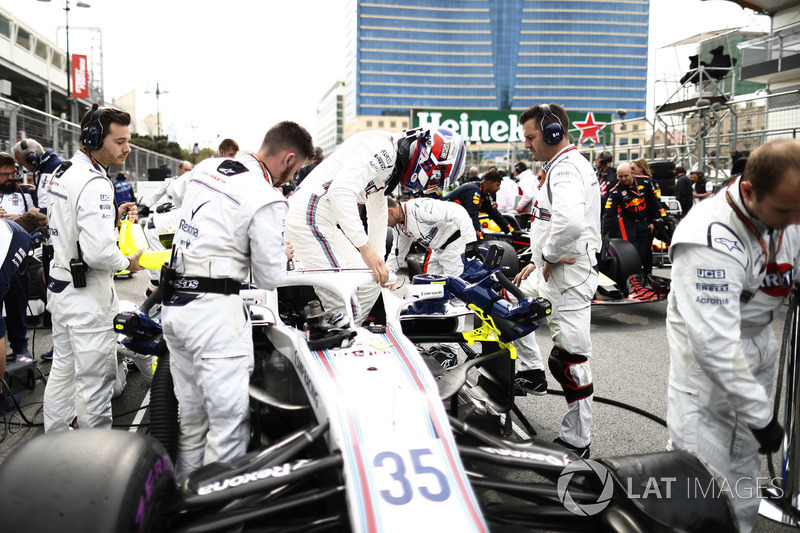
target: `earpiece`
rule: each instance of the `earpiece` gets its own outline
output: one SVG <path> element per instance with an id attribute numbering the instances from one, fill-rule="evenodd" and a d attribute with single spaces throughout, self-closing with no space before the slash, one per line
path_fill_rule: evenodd
<path id="1" fill-rule="evenodd" d="M 551 110 L 549 104 L 539 104 L 539 107 L 543 114 L 542 119 L 540 123 L 540 127 L 543 133 L 545 142 L 551 145 L 555 145 L 560 143 L 564 137 L 564 131 L 560 119 Z M 555 118 L 556 122 L 552 122 L 546 125 L 544 123 L 548 116 L 551 116 Z"/>
<path id="2" fill-rule="evenodd" d="M 88 123 L 81 131 L 80 140 L 83 147 L 88 150 L 94 150 L 99 149 L 102 144 L 103 131 L 103 127 L 100 119 L 102 114 L 105 110 L 105 107 L 99 107 L 98 104 L 93 104 L 92 109 L 92 114 Z"/>
<path id="3" fill-rule="evenodd" d="M 32 150 L 30 150 L 26 139 L 22 139 L 20 143 L 20 147 L 23 151 L 24 154 L 23 159 L 29 164 L 37 168 L 38 168 L 41 162 L 40 157 Z"/>

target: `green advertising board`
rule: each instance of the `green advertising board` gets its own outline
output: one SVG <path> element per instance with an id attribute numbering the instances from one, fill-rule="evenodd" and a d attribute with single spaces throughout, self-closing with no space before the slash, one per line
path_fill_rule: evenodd
<path id="1" fill-rule="evenodd" d="M 523 142 L 519 118 L 521 111 L 485 110 L 421 109 L 413 109 L 412 114 L 412 127 L 427 126 L 442 126 L 447 127 L 461 134 L 466 141 L 488 143 Z M 612 117 L 611 113 L 599 113 L 567 112 L 571 125 L 569 139 L 573 142 L 603 144 L 611 144 L 610 131 L 605 126 L 611 122 Z"/>

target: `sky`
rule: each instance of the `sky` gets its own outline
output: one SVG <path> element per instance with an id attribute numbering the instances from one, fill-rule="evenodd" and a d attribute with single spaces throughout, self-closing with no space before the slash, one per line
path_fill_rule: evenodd
<path id="1" fill-rule="evenodd" d="M 295 120 L 314 134 L 316 105 L 336 80 L 343 79 L 345 68 L 345 0 L 228 0 L 218 3 L 189 0 L 85 0 L 91 8 L 78 8 L 74 0 L 70 2 L 70 52 L 83 53 L 89 34 L 80 27 L 101 27 L 103 38 L 105 96 L 107 101 L 136 89 L 138 119 L 161 110 L 163 130 L 177 135 L 177 141 L 186 149 L 197 143 L 215 148 L 223 138 L 233 137 L 245 151 L 257 149 L 268 127 L 281 120 Z M 650 17 L 649 88 L 662 72 L 688 70 L 688 52 L 662 48 L 699 32 L 754 25 L 768 30 L 769 20 L 726 0 L 651 0 Z M 64 48 L 65 0 L 0 0 L 0 4 L 42 35 Z M 650 90 L 648 108 L 654 106 Z M 161 94 L 156 102 L 156 83 Z"/>

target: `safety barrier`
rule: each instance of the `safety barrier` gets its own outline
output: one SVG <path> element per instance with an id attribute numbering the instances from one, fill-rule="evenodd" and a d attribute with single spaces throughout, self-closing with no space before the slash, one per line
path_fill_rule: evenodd
<path id="1" fill-rule="evenodd" d="M 39 142 L 46 149 L 52 149 L 65 159 L 70 158 L 79 148 L 80 129 L 79 125 L 7 99 L 0 97 L 0 150 L 10 153 L 12 146 L 22 138 L 32 138 Z M 131 145 L 132 151 L 128 156 L 123 167 L 111 168 L 112 173 L 123 170 L 132 184 L 139 180 L 147 180 L 147 170 L 151 168 L 169 168 L 171 176 L 176 176 L 180 160 L 133 145 Z"/>

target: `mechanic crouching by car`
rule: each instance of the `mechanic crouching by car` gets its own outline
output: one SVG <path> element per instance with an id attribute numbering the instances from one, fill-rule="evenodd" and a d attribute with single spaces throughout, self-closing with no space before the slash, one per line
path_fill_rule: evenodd
<path id="1" fill-rule="evenodd" d="M 653 234 L 656 222 L 664 216 L 663 208 L 656 195 L 652 180 L 645 176 L 634 176 L 631 167 L 628 163 L 621 163 L 617 170 L 618 183 L 610 192 L 604 208 L 603 221 L 603 234 L 612 237 L 619 237 L 632 243 L 635 247 L 641 259 L 644 274 L 652 274 L 652 248 Z"/>
<path id="2" fill-rule="evenodd" d="M 742 533 L 752 530 L 758 514 L 760 488 L 772 483 L 761 475 L 761 454 L 776 453 L 783 443 L 784 432 L 774 414 L 771 398 L 778 345 L 771 325 L 791 291 L 800 251 L 800 140 L 787 139 L 770 142 L 756 149 L 748 160 L 743 176 L 734 180 L 727 188 L 692 208 L 678 226 L 670 250 L 672 280 L 667 311 L 667 336 L 670 353 L 667 423 L 671 448 L 695 451 L 725 479 Z"/>
<path id="3" fill-rule="evenodd" d="M 116 341 L 117 335 L 113 328 L 113 320 L 119 309 L 113 277 L 115 271 L 125 269 L 132 271 L 141 270 L 138 260 L 142 252 L 126 257 L 118 248 L 115 226 L 122 215 L 136 217 L 135 203 L 124 203 L 115 209 L 114 188 L 108 175 L 108 166 L 122 166 L 130 150 L 130 115 L 126 112 L 94 105 L 81 120 L 81 148 L 70 160 L 63 163 L 51 179 L 48 215 L 54 255 L 48 287 L 47 307 L 52 316 L 53 362 L 44 395 L 44 432 L 67 430 L 76 413 L 81 428 L 112 428 L 111 400 L 117 371 Z"/>
<path id="4" fill-rule="evenodd" d="M 464 168 L 465 150 L 461 136 L 446 127 L 412 129 L 395 134 L 380 130 L 368 130 L 352 136 L 312 171 L 290 198 L 286 229 L 286 237 L 293 245 L 298 258 L 308 269 L 368 268 L 373 271 L 377 283 L 359 288 L 356 293 L 354 315 L 357 324 L 361 324 L 368 315 L 380 294 L 380 285 L 386 283 L 389 272 L 385 263 L 388 208 L 385 198 L 401 184 L 415 192 L 434 191 L 448 186 L 459 177 Z M 339 298 L 323 289 L 315 289 L 327 313 L 341 313 L 344 307 Z M 359 204 L 365 204 L 368 230 L 364 229 L 359 213 Z"/>
<path id="5" fill-rule="evenodd" d="M 388 225 L 394 232 L 392 247 L 386 263 L 390 273 L 397 272 L 407 256 L 413 242 L 417 242 L 428 250 L 423 267 L 423 274 L 440 274 L 457 277 L 464 272 L 463 254 L 467 260 L 478 257 L 477 237 L 473 229 L 472 220 L 464 208 L 460 205 L 431 198 L 418 198 L 409 200 L 401 204 L 388 197 Z M 454 343 L 436 344 L 428 350 L 428 355 L 433 356 L 445 369 L 457 365 L 458 344 Z"/>
<path id="6" fill-rule="evenodd" d="M 164 268 L 163 331 L 170 354 L 174 388 L 181 409 L 179 442 L 175 479 L 181 484 L 190 472 L 208 463 L 231 460 L 245 453 L 249 442 L 249 382 L 254 356 L 250 316 L 239 294 L 241 284 L 252 274 L 258 288 L 274 289 L 286 274 L 285 246 L 283 236 L 287 205 L 279 187 L 290 180 L 314 153 L 312 138 L 306 130 L 294 122 L 283 121 L 269 129 L 258 151 L 238 158 L 208 159 L 198 164 L 187 179 L 177 179 L 170 190 L 180 209 L 180 218 L 173 242 L 171 268 Z"/>

